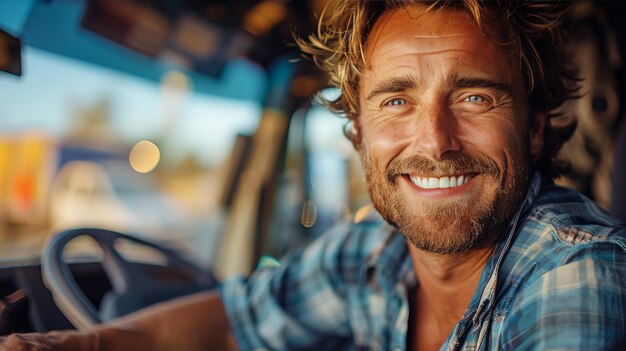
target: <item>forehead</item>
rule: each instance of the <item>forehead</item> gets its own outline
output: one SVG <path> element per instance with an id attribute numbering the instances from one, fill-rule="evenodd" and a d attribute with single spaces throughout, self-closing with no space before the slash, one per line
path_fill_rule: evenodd
<path id="1" fill-rule="evenodd" d="M 513 58 L 509 54 L 509 48 L 492 40 L 478 27 L 470 15 L 459 9 L 453 8 L 430 8 L 422 4 L 390 10 L 382 14 L 373 26 L 365 46 L 365 70 L 379 72 L 395 66 L 411 66 L 419 61 L 423 70 L 425 64 L 437 65 L 444 62 L 455 61 L 455 68 L 475 68 L 504 77 L 512 78 L 520 68 L 511 64 Z M 492 32 L 496 32 L 495 28 L 487 28 Z"/>

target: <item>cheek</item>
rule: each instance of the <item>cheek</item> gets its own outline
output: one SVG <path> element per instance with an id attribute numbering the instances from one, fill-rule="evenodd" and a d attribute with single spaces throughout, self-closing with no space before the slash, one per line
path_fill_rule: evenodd
<path id="1" fill-rule="evenodd" d="M 486 119 L 478 121 L 467 121 L 459 128 L 459 132 L 464 143 L 465 148 L 483 153 L 493 158 L 498 159 L 504 154 L 511 152 L 516 153 L 513 149 L 517 150 L 524 141 L 523 134 L 520 133 L 523 127 L 514 123 L 511 117 L 501 116 L 494 118 Z"/>
<path id="2" fill-rule="evenodd" d="M 387 164 L 398 155 L 411 143 L 411 136 L 415 134 L 415 130 L 409 126 L 403 125 L 399 123 L 367 123 L 361 129 L 362 133 L 361 144 L 361 149 L 367 150 L 370 156 L 371 161 Z"/>

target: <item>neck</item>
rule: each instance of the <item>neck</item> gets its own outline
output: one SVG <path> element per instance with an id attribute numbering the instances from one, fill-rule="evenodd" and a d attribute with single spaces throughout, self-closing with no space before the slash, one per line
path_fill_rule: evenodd
<path id="1" fill-rule="evenodd" d="M 465 311 L 477 287 L 483 269 L 490 255 L 493 251 L 493 246 L 474 249 L 460 253 L 448 254 L 437 254 L 426 252 L 409 245 L 409 249 L 419 284 L 417 295 L 420 301 L 414 301 L 423 309 L 420 313 L 428 312 L 442 327 L 456 324 Z"/>

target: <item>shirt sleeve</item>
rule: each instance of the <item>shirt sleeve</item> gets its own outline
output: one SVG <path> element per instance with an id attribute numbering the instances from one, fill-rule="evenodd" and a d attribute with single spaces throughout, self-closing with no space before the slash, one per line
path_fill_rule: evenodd
<path id="1" fill-rule="evenodd" d="M 334 231 L 323 236 L 305 249 L 295 253 L 282 260 L 280 267 L 269 267 L 258 270 L 247 278 L 239 277 L 228 280 L 223 284 L 221 295 L 237 344 L 241 350 L 286 350 L 309 349 L 337 349 L 337 345 L 351 339 L 343 282 L 339 272 L 345 253 L 346 226 L 338 226 Z"/>
<path id="2" fill-rule="evenodd" d="M 568 254 L 564 261 L 521 290 L 520 295 L 503 325 L 503 350 L 624 350 L 626 337 L 626 256 L 622 245 L 608 242 L 596 243 L 584 244 L 572 254 Z"/>

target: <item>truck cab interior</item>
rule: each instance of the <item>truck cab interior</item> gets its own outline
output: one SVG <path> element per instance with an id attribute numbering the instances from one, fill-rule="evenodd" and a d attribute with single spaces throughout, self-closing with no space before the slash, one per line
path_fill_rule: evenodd
<path id="1" fill-rule="evenodd" d="M 248 274 L 260 265 L 280 264 L 280 256 L 313 240 L 338 221 L 357 220 L 371 209 L 359 159 L 342 132 L 346 119 L 326 111 L 316 99 L 317 94 L 331 97 L 338 92 L 326 86 L 326 77 L 298 51 L 293 36 L 305 37 L 316 30 L 317 20 L 328 0 L 22 0 L 0 0 L 0 334 L 85 328 L 171 298 L 218 287 L 221 281 L 236 274 Z M 568 49 L 582 73 L 583 98 L 567 107 L 576 110 L 579 129 L 560 155 L 572 163 L 571 175 L 558 181 L 583 192 L 621 220 L 626 222 L 626 27 L 619 14 L 626 13 L 626 5 L 619 1 L 577 1 L 567 20 Z"/>

